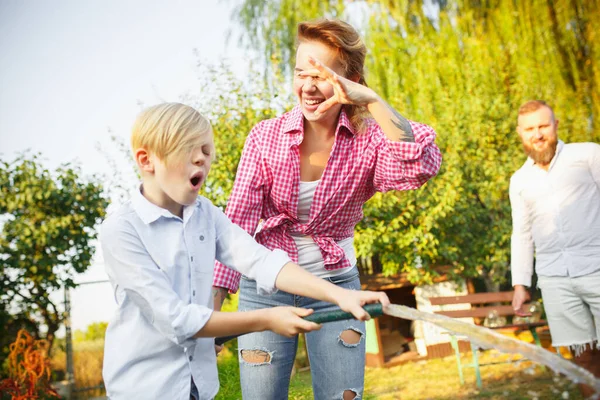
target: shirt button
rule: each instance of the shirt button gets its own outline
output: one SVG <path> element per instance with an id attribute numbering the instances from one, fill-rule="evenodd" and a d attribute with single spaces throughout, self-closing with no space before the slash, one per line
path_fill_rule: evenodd
<path id="1" fill-rule="evenodd" d="M 193 296 L 195 296 L 195 290 L 193 290 Z"/>
<path id="2" fill-rule="evenodd" d="M 193 356 L 189 356 L 189 361 L 192 361 L 193 360 Z"/>
<path id="3" fill-rule="evenodd" d="M 200 235 L 199 238 L 202 242 L 204 240 L 204 236 L 202 235 Z"/>
<path id="4" fill-rule="evenodd" d="M 193 263 L 194 258 L 193 260 L 193 256 L 190 257 L 190 258 Z"/>

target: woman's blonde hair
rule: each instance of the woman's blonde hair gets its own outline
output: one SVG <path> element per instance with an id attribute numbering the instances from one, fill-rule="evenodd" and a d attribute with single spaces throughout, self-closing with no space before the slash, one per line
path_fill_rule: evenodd
<path id="1" fill-rule="evenodd" d="M 367 51 L 365 46 L 358 33 L 350 24 L 339 20 L 334 20 L 320 19 L 320 20 L 298 23 L 297 39 L 298 45 L 307 41 L 314 41 L 319 42 L 336 51 L 338 57 L 343 68 L 346 78 L 354 80 L 358 77 L 358 83 L 367 86 L 364 74 L 364 64 Z M 360 107 L 352 105 L 345 105 L 346 112 L 353 126 L 358 132 L 362 132 L 366 126 L 365 120 L 367 113 L 364 107 Z"/>
<path id="2" fill-rule="evenodd" d="M 211 158 L 215 152 L 211 125 L 208 120 L 192 107 L 179 103 L 162 103 L 145 109 L 138 116 L 132 129 L 131 142 L 132 151 L 143 148 L 160 158 L 166 164 L 190 152 L 201 145 L 209 145 Z"/>

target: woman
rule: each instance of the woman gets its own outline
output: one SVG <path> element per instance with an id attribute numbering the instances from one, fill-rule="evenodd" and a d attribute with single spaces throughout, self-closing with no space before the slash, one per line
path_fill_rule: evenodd
<path id="1" fill-rule="evenodd" d="M 430 127 L 409 121 L 392 108 L 366 85 L 363 71 L 366 49 L 355 29 L 341 21 L 322 20 L 299 24 L 297 49 L 293 88 L 299 104 L 284 115 L 257 124 L 247 138 L 238 169 L 235 183 L 226 212 L 231 219 L 256 237 L 257 241 L 271 249 L 283 249 L 295 261 L 314 274 L 346 288 L 361 289 L 353 244 L 354 227 L 362 218 L 362 206 L 377 191 L 417 189 L 437 173 L 441 162 L 440 151 L 434 143 L 435 133 Z M 321 330 L 306 334 L 315 399 L 343 398 L 348 399 L 363 397 L 365 356 L 364 323 L 359 321 L 343 321 L 324 324 Z M 286 399 L 298 339 L 288 339 L 267 331 L 239 337 L 241 381 L 243 397 L 247 399 Z M 329 304 L 281 292 L 264 296 L 257 295 L 255 282 L 240 275 L 219 264 L 215 272 L 215 304 L 219 307 L 226 290 L 236 291 L 240 284 L 239 310 L 248 310 L 281 305 L 293 305 L 323 311 L 331 308 Z"/>

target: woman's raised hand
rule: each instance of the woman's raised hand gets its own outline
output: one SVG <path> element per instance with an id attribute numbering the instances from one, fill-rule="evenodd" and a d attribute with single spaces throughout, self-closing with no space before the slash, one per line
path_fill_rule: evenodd
<path id="1" fill-rule="evenodd" d="M 319 105 L 314 114 L 322 114 L 336 104 L 347 104 L 365 106 L 373 102 L 377 101 L 377 94 L 371 89 L 363 85 L 341 76 L 311 56 L 308 61 L 316 68 L 299 72 L 298 75 L 304 77 L 311 77 L 325 80 L 333 86 L 334 95 Z"/>

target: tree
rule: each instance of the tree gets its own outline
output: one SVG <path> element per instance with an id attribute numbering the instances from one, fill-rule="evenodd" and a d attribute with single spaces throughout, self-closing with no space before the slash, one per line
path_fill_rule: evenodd
<path id="1" fill-rule="evenodd" d="M 560 137 L 567 141 L 600 141 L 600 128 L 597 122 L 600 109 L 598 85 L 600 81 L 600 42 L 594 39 L 600 30 L 592 21 L 600 19 L 600 6 L 597 1 L 539 0 L 520 2 L 509 0 L 479 1 L 450 0 L 432 2 L 440 7 L 439 13 L 426 13 L 421 0 L 372 0 L 360 2 L 329 1 L 245 0 L 234 15 L 247 34 L 247 43 L 263 56 L 267 81 L 274 72 L 281 71 L 289 76 L 293 64 L 295 30 L 298 21 L 324 17 L 350 18 L 357 15 L 355 6 L 370 17 L 363 28 L 368 52 L 366 82 L 408 118 L 431 124 L 438 133 L 438 142 L 444 157 L 440 174 L 420 190 L 400 193 L 377 194 L 365 207 L 365 218 L 357 228 L 356 245 L 364 271 L 392 273 L 404 270 L 414 282 L 431 280 L 437 265 L 452 265 L 452 273 L 466 277 L 482 277 L 491 291 L 505 280 L 510 260 L 509 246 L 511 227 L 508 193 L 509 178 L 525 159 L 515 132 L 516 111 L 520 103 L 531 98 L 549 99 L 561 120 Z"/>
<path id="2" fill-rule="evenodd" d="M 63 320 L 62 310 L 50 299 L 50 294 L 65 287 L 74 287 L 74 276 L 85 271 L 90 264 L 95 247 L 93 241 L 96 237 L 96 226 L 104 215 L 108 202 L 103 193 L 102 185 L 95 178 L 84 180 L 78 168 L 66 164 L 51 172 L 42 166 L 39 155 L 21 155 L 11 162 L 0 161 L 0 217 L 2 232 L 0 239 L 0 315 L 7 325 L 2 325 L 6 335 L 2 335 L 3 356 L 7 355 L 5 340 L 12 340 L 18 329 L 24 326 L 37 338 L 45 338 L 51 345 L 56 332 Z"/>
<path id="3" fill-rule="evenodd" d="M 0 398 L 4 399 L 10 396 L 12 400 L 21 399 L 60 398 L 58 394 L 52 387 L 50 383 L 51 374 L 50 361 L 48 357 L 49 349 L 49 343 L 44 340 L 36 340 L 24 330 L 20 330 L 17 335 L 15 342 L 10 345 L 10 353 L 8 359 L 8 376 L 4 379 L 0 381 Z"/>
<path id="4" fill-rule="evenodd" d="M 74 342 L 80 342 L 104 340 L 106 331 L 108 326 L 108 322 L 94 322 L 89 325 L 85 331 L 77 330 L 74 334 Z"/>

